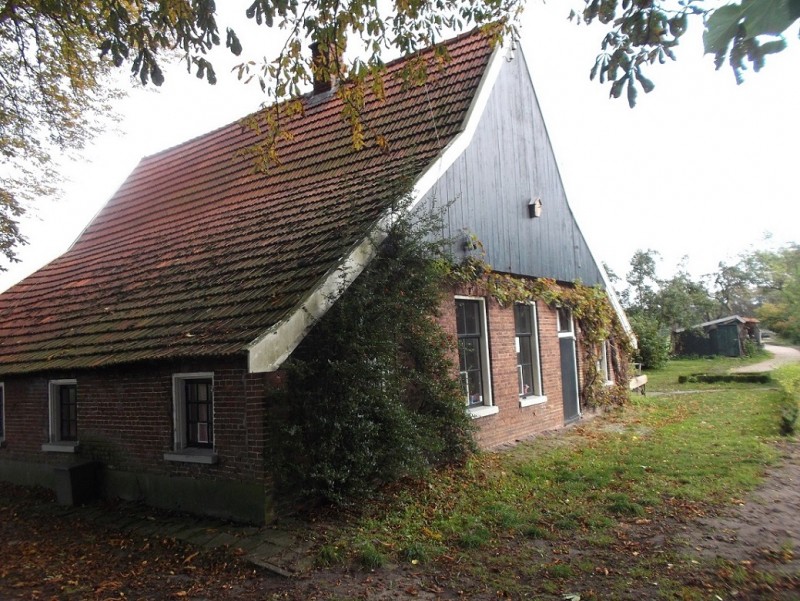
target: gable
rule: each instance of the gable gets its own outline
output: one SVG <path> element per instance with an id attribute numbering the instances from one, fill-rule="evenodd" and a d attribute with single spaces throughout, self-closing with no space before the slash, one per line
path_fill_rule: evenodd
<path id="1" fill-rule="evenodd" d="M 570 208 L 546 128 L 522 53 L 517 51 L 504 61 L 472 139 L 465 150 L 429 192 L 428 204 L 448 205 L 446 217 L 447 236 L 455 240 L 454 255 L 463 254 L 464 234 L 475 236 L 482 243 L 488 263 L 497 271 L 532 277 L 545 277 L 567 282 L 579 280 L 588 285 L 606 284 Z M 541 218 L 529 218 L 528 203 L 539 197 L 543 205 Z"/>

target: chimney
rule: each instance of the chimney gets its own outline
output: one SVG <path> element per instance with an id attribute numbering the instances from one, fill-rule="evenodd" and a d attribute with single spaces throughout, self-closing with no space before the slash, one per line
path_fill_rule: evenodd
<path id="1" fill-rule="evenodd" d="M 338 77 L 337 72 L 342 72 L 342 52 L 337 52 L 336 44 L 331 42 L 327 43 L 314 41 L 310 46 L 312 57 L 313 87 L 313 94 L 315 95 L 330 91 L 336 85 Z"/>

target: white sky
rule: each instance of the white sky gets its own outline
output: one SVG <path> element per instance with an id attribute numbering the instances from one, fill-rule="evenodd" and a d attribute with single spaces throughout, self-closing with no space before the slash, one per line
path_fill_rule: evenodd
<path id="1" fill-rule="evenodd" d="M 637 249 L 653 248 L 662 254 L 661 273 L 668 276 L 685 254 L 689 258 L 688 267 L 695 276 L 712 272 L 720 260 L 730 260 L 743 251 L 764 245 L 764 232 L 773 233 L 772 245 L 800 241 L 794 147 L 800 139 L 800 125 L 796 105 L 800 84 L 795 74 L 800 54 L 797 43 L 782 54 L 768 57 L 766 68 L 759 74 L 750 73 L 744 86 L 736 86 L 730 68 L 714 71 L 711 57 L 703 57 L 698 23 L 678 51 L 678 63 L 655 67 L 649 72 L 657 87 L 650 95 L 640 94 L 637 108 L 630 110 L 625 99 L 608 100 L 608 87 L 589 81 L 588 74 L 599 48 L 600 29 L 567 23 L 567 5 L 530 3 L 523 22 L 522 43 L 573 211 L 598 260 L 606 262 L 621 277 L 628 269 L 628 261 Z M 121 122 L 87 149 L 82 160 L 67 166 L 63 199 L 41 201 L 21 226 L 30 244 L 19 250 L 21 262 L 0 275 L 1 291 L 64 252 L 141 159 L 255 111 L 264 99 L 256 85 L 244 86 L 227 73 L 222 58 L 231 66 L 240 60 L 222 54 L 215 61 L 219 83 L 212 87 L 186 74 L 180 65 L 169 74 L 161 90 L 135 90 L 120 105 Z M 245 46 L 245 54 L 254 57 L 269 53 Z"/>

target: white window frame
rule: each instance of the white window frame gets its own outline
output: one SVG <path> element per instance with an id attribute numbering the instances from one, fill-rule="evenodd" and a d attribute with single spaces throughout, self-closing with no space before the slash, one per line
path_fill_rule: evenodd
<path id="1" fill-rule="evenodd" d="M 214 464 L 218 462 L 218 457 L 216 453 L 216 437 L 213 433 L 216 423 L 215 407 L 214 372 L 192 372 L 190 373 L 175 373 L 172 378 L 173 450 L 164 454 L 165 461 L 207 464 Z M 206 380 L 210 379 L 212 384 L 212 440 L 213 448 L 199 448 L 187 446 L 186 415 L 186 400 L 184 396 L 184 383 L 189 380 L 201 380 Z"/>
<path id="2" fill-rule="evenodd" d="M 482 405 L 477 405 L 469 406 L 469 401 L 465 397 L 465 402 L 469 414 L 473 419 L 495 414 L 499 412 L 499 408 L 493 404 L 491 373 L 491 368 L 489 350 L 488 327 L 486 308 L 486 300 L 482 297 L 478 297 L 455 295 L 455 300 L 476 301 L 479 303 L 480 331 L 480 345 L 482 390 L 483 394 L 482 399 Z"/>
<path id="3" fill-rule="evenodd" d="M 557 307 L 557 334 L 559 341 L 563 338 L 573 339 L 577 349 L 577 338 L 575 330 L 575 323 L 573 311 L 567 307 Z M 578 417 L 582 417 L 582 412 L 580 404 L 580 384 L 578 372 L 579 370 L 579 365 L 576 359 L 576 367 L 574 377 L 575 386 L 578 393 Z M 568 316 L 569 320 L 568 324 L 561 324 L 561 312 L 566 312 Z M 562 329 L 562 325 L 567 325 L 568 327 Z"/>
<path id="4" fill-rule="evenodd" d="M 4 382 L 0 382 L 0 444 L 4 442 L 6 435 L 5 402 L 5 397 Z"/>
<path id="5" fill-rule="evenodd" d="M 566 307 L 557 307 L 556 313 L 557 321 L 557 330 L 559 337 L 574 337 L 574 320 L 572 310 Z M 569 318 L 568 327 L 562 327 L 566 324 L 562 324 L 562 312 L 567 312 Z"/>
<path id="6" fill-rule="evenodd" d="M 538 309 L 536 302 L 528 302 L 526 303 L 516 303 L 529 308 L 531 315 L 532 332 L 530 337 L 531 355 L 533 363 L 532 367 L 534 371 L 534 390 L 532 394 L 525 395 L 519 392 L 519 407 L 525 407 L 542 404 L 547 402 L 547 397 L 543 391 L 543 378 L 539 336 Z M 516 335 L 516 320 L 515 322 L 515 348 L 518 353 L 519 338 Z M 520 378 L 519 370 L 521 369 L 518 364 L 518 382 Z M 516 305 L 514 310 L 516 313 Z"/>
<path id="7" fill-rule="evenodd" d="M 603 377 L 603 385 L 609 386 L 614 384 L 612 369 L 609 361 L 610 357 L 609 350 L 609 340 L 605 340 L 600 343 L 600 356 L 598 360 L 598 373 Z"/>
<path id="8" fill-rule="evenodd" d="M 59 391 L 62 386 L 77 386 L 77 379 L 57 379 L 48 381 L 48 421 L 49 427 L 48 438 L 48 442 L 42 445 L 42 451 L 51 452 L 76 453 L 80 445 L 79 441 L 64 441 L 60 439 L 60 398 Z"/>

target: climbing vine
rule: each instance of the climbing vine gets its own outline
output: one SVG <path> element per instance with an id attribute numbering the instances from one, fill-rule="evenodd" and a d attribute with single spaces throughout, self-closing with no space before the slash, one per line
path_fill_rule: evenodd
<path id="1" fill-rule="evenodd" d="M 583 379 L 582 396 L 590 407 L 603 407 L 624 404 L 628 398 L 628 360 L 633 350 L 630 338 L 624 330 L 609 301 L 606 291 L 598 286 L 586 286 L 579 281 L 563 285 L 550 278 L 527 279 L 495 272 L 484 258 L 483 246 L 474 235 L 468 235 L 466 249 L 472 253 L 459 263 L 450 264 L 449 277 L 453 284 L 463 286 L 475 293 L 492 297 L 502 306 L 520 302 L 542 301 L 549 305 L 569 308 L 577 321 L 583 344 L 579 345 L 582 353 Z M 609 386 L 605 385 L 598 366 L 602 355 L 601 344 L 608 342 L 609 360 L 619 383 Z"/>

